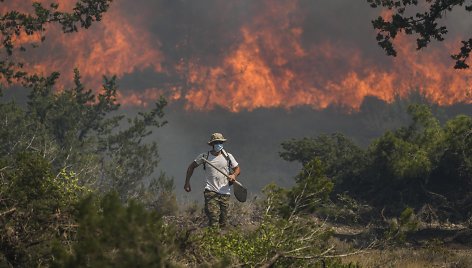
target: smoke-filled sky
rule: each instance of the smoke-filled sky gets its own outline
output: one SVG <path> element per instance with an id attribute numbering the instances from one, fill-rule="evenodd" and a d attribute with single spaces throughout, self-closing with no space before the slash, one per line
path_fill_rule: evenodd
<path id="1" fill-rule="evenodd" d="M 64 35 L 54 27 L 47 28 L 46 40 L 40 47 L 19 55 L 27 64 L 27 69 L 46 74 L 58 70 L 62 73 L 61 86 L 68 86 L 75 66 L 82 72 L 84 85 L 98 89 L 102 75 L 118 75 L 121 92 L 120 100 L 129 110 L 147 107 L 163 94 L 172 103 L 168 113 L 169 124 L 156 137 L 161 141 L 162 169 L 182 181 L 187 164 L 202 150 L 207 150 L 205 143 L 212 131 L 221 131 L 232 139 L 232 150 L 243 155 L 241 162 L 248 166 L 246 174 L 251 177 L 250 173 L 280 175 L 273 180 L 283 181 L 299 167 L 280 162 L 277 155 L 281 141 L 291 138 L 312 135 L 327 131 L 348 131 L 365 143 L 366 132 L 356 130 L 348 115 L 322 112 L 328 107 L 339 107 L 343 112 L 357 113 L 366 97 L 392 102 L 396 95 L 405 97 L 412 91 L 419 91 L 432 101 L 442 105 L 451 105 L 463 102 L 470 103 L 471 99 L 466 93 L 472 81 L 472 72 L 454 70 L 450 54 L 458 51 L 461 40 L 472 36 L 472 21 L 468 13 L 459 10 L 449 14 L 443 22 L 449 26 L 450 32 L 444 42 L 432 45 L 420 53 L 416 52 L 414 39 L 401 35 L 395 43 L 398 53 L 397 59 L 389 57 L 377 46 L 371 20 L 387 12 L 370 8 L 366 0 L 133 0 L 115 0 L 101 22 L 77 33 Z M 31 1 L 6 1 L 0 4 L 2 12 L 12 8 L 28 10 Z M 72 6 L 73 0 L 61 0 L 60 7 L 68 11 Z M 39 40 L 39 36 L 19 38 L 18 43 Z M 254 182 L 254 188 L 259 189 L 263 184 Z M 268 161 L 252 161 L 257 157 Z M 250 167 L 250 163 L 257 163 L 258 167 Z"/>

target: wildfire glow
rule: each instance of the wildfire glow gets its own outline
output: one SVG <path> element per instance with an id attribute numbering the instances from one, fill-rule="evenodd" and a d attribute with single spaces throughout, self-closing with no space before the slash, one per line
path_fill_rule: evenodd
<path id="1" fill-rule="evenodd" d="M 98 88 L 102 75 L 124 75 L 150 68 L 157 74 L 167 75 L 171 73 L 179 77 L 178 82 L 157 84 L 141 90 L 125 89 L 120 96 L 121 104 L 135 106 L 146 106 L 163 95 L 172 101 L 183 100 L 187 109 L 206 110 L 221 107 L 235 112 L 260 108 L 291 108 L 303 105 L 319 110 L 333 104 L 350 109 L 358 109 L 366 96 L 373 96 L 386 101 L 392 101 L 396 95 L 407 96 L 411 90 L 418 90 L 434 102 L 443 105 L 472 101 L 467 95 L 468 80 L 472 75 L 472 70 L 460 71 L 452 69 L 452 60 L 444 60 L 444 56 L 457 51 L 458 39 L 446 43 L 448 51 L 435 49 L 419 52 L 415 51 L 414 42 L 403 37 L 398 37 L 395 43 L 398 54 L 397 58 L 383 58 L 382 62 L 377 62 L 354 47 L 350 48 L 341 42 L 327 41 L 307 45 L 303 39 L 305 32 L 302 26 L 303 12 L 296 1 L 265 1 L 266 7 L 256 16 L 241 26 L 237 44 L 226 52 L 216 65 L 203 65 L 196 59 L 190 58 L 175 62 L 159 48 L 168 40 L 152 36 L 149 30 L 129 22 L 120 7 L 123 0 L 113 2 L 112 7 L 101 22 L 95 25 L 89 30 L 70 35 L 55 33 L 49 36 L 46 56 L 35 57 L 28 69 L 43 73 L 59 70 L 71 71 L 75 67 L 79 68 L 87 85 Z M 377 49 L 374 38 L 372 36 L 372 48 Z M 65 7 L 72 8 L 71 1 L 61 1 L 69 3 Z"/>

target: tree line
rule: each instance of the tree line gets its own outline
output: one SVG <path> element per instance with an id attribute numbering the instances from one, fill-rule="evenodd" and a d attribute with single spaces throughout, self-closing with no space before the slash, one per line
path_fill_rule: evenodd
<path id="1" fill-rule="evenodd" d="M 463 114 L 448 120 L 443 124 L 434 116 L 430 106 L 423 104 L 412 104 L 407 108 L 412 121 L 409 125 L 388 131 L 374 140 L 365 148 L 360 147 L 347 137 L 339 133 L 283 142 L 280 156 L 287 161 L 297 161 L 304 165 L 303 170 L 297 178 L 297 187 L 307 190 L 314 187 L 310 192 L 320 192 L 335 199 L 340 196 L 349 197 L 374 207 L 380 216 L 380 211 L 389 215 L 397 215 L 408 206 L 418 211 L 427 205 L 439 220 L 466 221 L 471 217 L 470 210 L 472 202 L 472 118 Z M 293 189 L 296 193 L 302 191 Z"/>

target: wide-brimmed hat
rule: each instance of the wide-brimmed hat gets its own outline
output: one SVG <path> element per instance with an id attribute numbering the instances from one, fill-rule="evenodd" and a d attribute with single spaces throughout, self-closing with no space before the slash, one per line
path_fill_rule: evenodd
<path id="1" fill-rule="evenodd" d="M 220 141 L 218 142 L 223 142 L 227 141 L 221 133 L 213 133 L 211 136 L 209 142 L 208 140 L 208 145 L 210 145 L 214 142 Z"/>

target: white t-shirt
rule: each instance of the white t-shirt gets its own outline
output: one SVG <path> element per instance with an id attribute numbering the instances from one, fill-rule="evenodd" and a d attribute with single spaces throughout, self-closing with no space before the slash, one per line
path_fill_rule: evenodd
<path id="1" fill-rule="evenodd" d="M 231 190 L 228 179 L 222 174 L 211 166 L 206 164 L 205 172 L 206 180 L 206 184 L 205 189 L 219 193 L 229 195 Z M 206 158 L 208 154 L 208 161 L 221 170 L 227 174 L 229 174 L 228 163 L 222 152 L 217 156 L 207 152 L 198 155 L 194 161 L 199 165 L 203 164 L 204 162 L 202 158 Z M 226 153 L 231 161 L 231 166 L 233 169 L 238 166 L 238 162 L 235 159 L 231 153 Z"/>

